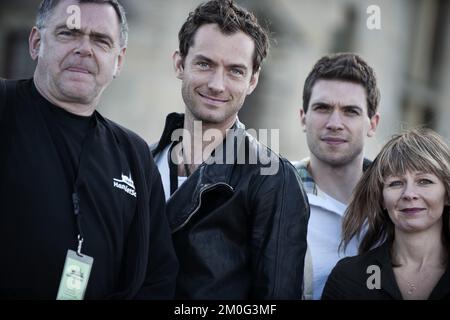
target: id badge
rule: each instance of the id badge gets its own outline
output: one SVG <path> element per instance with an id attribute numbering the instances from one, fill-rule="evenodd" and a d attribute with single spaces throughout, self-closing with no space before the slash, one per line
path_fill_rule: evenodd
<path id="1" fill-rule="evenodd" d="M 60 284 L 56 300 L 83 300 L 88 282 L 93 263 L 93 258 L 86 255 L 79 256 L 74 250 L 68 250 L 60 283 Z"/>

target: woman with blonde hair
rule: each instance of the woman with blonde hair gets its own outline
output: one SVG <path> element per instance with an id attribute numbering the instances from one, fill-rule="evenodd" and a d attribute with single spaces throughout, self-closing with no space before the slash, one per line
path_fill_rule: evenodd
<path id="1" fill-rule="evenodd" d="M 343 222 L 343 239 L 341 244 L 345 248 L 352 238 L 362 236 L 358 256 L 345 258 L 338 262 L 327 280 L 322 299 L 415 299 L 450 299 L 450 270 L 448 261 L 450 245 L 449 203 L 450 197 L 450 150 L 441 136 L 429 129 L 414 129 L 393 137 L 382 149 L 355 188 Z"/>

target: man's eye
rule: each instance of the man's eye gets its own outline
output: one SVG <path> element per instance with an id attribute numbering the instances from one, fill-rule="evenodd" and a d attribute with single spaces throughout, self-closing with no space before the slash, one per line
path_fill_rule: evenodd
<path id="1" fill-rule="evenodd" d="M 244 76 L 245 72 L 240 69 L 235 68 L 231 69 L 231 73 L 234 75 L 239 76 Z"/>
<path id="2" fill-rule="evenodd" d="M 345 112 L 346 113 L 350 115 L 359 115 L 359 112 L 357 110 L 353 109 L 346 109 Z"/>
<path id="3" fill-rule="evenodd" d="M 94 40 L 97 41 L 95 42 L 103 46 L 110 48 L 111 46 L 110 42 L 104 39 L 98 38 Z"/>
<path id="4" fill-rule="evenodd" d="M 203 69 L 205 69 L 209 68 L 209 64 L 205 62 L 199 61 L 201 62 L 197 62 L 197 66 L 198 66 Z"/>
<path id="5" fill-rule="evenodd" d="M 324 105 L 316 105 L 314 108 L 314 110 L 322 112 L 328 111 L 330 108 L 328 106 Z"/>
<path id="6" fill-rule="evenodd" d="M 74 33 L 72 31 L 64 30 L 65 31 L 61 31 L 57 34 L 60 36 L 72 36 Z"/>

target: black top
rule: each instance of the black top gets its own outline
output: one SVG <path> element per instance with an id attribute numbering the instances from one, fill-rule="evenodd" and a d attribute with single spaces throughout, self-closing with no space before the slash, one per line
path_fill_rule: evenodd
<path id="1" fill-rule="evenodd" d="M 0 298 L 56 299 L 67 249 L 77 250 L 77 229 L 73 206 L 74 178 L 79 171 L 78 193 L 80 201 L 81 225 L 84 234 L 83 253 L 95 258 L 85 298 L 90 299 L 135 297 L 145 280 L 145 286 L 141 292 L 143 298 L 172 298 L 177 264 L 171 241 L 165 213 L 165 201 L 159 174 L 145 142 L 135 134 L 104 118 L 96 111 L 91 118 L 74 116 L 51 104 L 38 93 L 31 79 L 14 82 L 9 82 L 8 99 L 6 103 L 0 86 L 0 242 L 2 246 L 2 261 L 0 265 Z"/>
<path id="2" fill-rule="evenodd" d="M 384 244 L 361 255 L 341 259 L 336 265 L 329 276 L 322 295 L 322 300 L 403 300 L 400 290 L 397 284 L 393 270 L 389 243 Z M 429 296 L 429 300 L 450 300 L 450 267 L 447 265 L 447 269 Z M 373 276 L 375 276 L 373 269 L 367 269 L 371 266 L 379 266 L 381 279 L 379 289 L 372 287 L 375 284 Z M 369 289 L 367 282 L 368 282 L 373 289 Z"/>
<path id="3" fill-rule="evenodd" d="M 95 126 L 95 117 L 91 116 L 88 117 L 84 116 L 79 116 L 68 112 L 61 108 L 51 105 L 48 107 L 49 111 L 49 118 L 54 122 L 56 134 L 59 134 L 61 138 L 61 143 L 63 146 L 63 152 L 66 152 L 68 156 L 67 158 L 70 162 L 71 172 L 72 170 L 72 176 L 75 176 L 79 167 L 80 157 L 82 153 L 82 147 L 85 140 L 91 127 Z"/>

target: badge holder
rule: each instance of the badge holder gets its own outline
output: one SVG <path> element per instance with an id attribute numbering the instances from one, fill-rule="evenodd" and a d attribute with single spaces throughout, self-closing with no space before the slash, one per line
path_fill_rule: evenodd
<path id="1" fill-rule="evenodd" d="M 93 258 L 82 254 L 81 251 L 83 240 L 82 235 L 78 235 L 78 247 L 77 252 L 68 249 L 57 296 L 56 300 L 83 300 L 93 264 Z"/>

